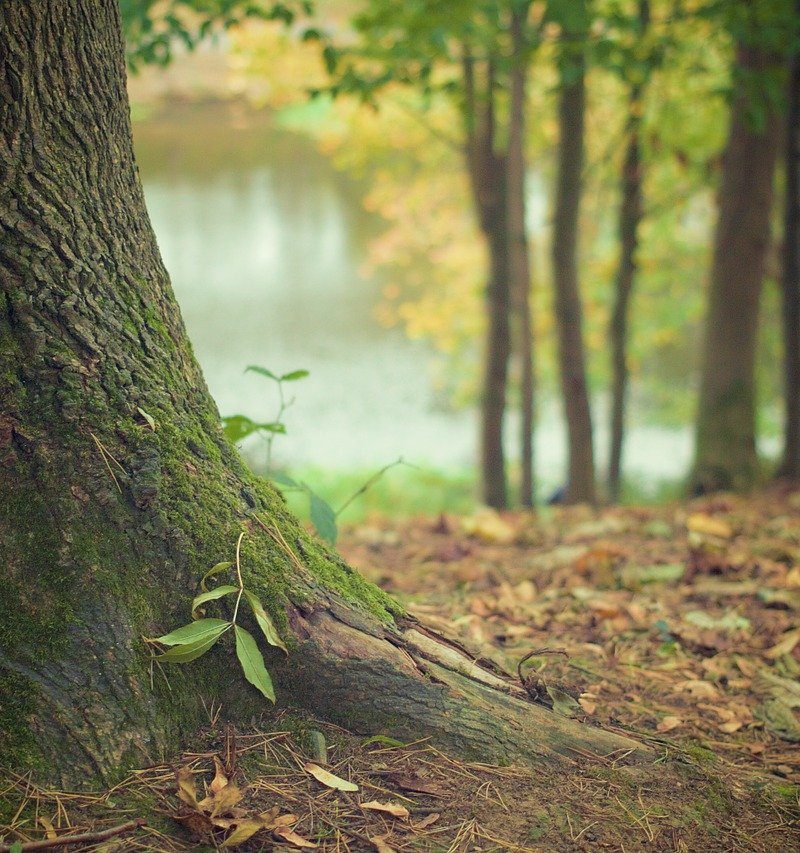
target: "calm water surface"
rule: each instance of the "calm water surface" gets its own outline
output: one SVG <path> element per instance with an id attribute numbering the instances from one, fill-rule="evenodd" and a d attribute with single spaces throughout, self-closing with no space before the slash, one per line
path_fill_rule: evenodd
<path id="1" fill-rule="evenodd" d="M 313 464 L 334 469 L 378 467 L 400 456 L 414 463 L 446 470 L 474 465 L 478 422 L 474 411 L 448 412 L 438 405 L 428 374 L 433 353 L 426 345 L 405 339 L 400 331 L 383 329 L 373 317 L 381 282 L 359 275 L 369 240 L 380 231 L 380 222 L 362 209 L 358 187 L 336 172 L 309 140 L 277 127 L 267 114 L 247 112 L 238 104 L 178 104 L 135 125 L 134 136 L 150 214 L 196 354 L 222 414 L 243 413 L 258 419 L 272 419 L 276 403 L 274 393 L 262 378 L 242 372 L 248 364 L 260 364 L 278 373 L 305 367 L 312 375 L 292 387 L 297 399 L 285 416 L 289 436 L 276 441 L 275 461 L 290 468 Z M 688 429 L 634 428 L 627 449 L 627 469 L 650 482 L 680 475 L 689 463 L 691 443 Z M 565 454 L 557 410 L 543 418 L 536 444 L 541 478 L 550 487 L 558 482 Z M 249 450 L 258 462 L 264 449 L 256 443 Z M 605 434 L 598 432 L 600 447 L 605 447 Z"/>

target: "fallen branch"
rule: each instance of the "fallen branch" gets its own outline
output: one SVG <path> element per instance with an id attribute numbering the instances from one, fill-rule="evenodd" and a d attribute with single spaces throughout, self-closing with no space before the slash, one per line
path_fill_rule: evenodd
<path id="1" fill-rule="evenodd" d="M 93 843 L 100 842 L 140 827 L 146 823 L 145 819 L 139 818 L 102 831 L 92 832 L 69 836 L 64 836 L 19 844 L 0 846 L 0 853 L 10 853 L 11 849 L 25 851 L 43 850 L 84 843 Z"/>

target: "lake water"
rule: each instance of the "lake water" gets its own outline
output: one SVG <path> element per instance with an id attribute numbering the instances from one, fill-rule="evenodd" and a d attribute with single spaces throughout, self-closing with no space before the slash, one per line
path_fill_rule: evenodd
<path id="1" fill-rule="evenodd" d="M 268 114 L 251 112 L 239 104 L 179 103 L 135 125 L 134 136 L 150 214 L 196 354 L 222 414 L 242 413 L 257 419 L 271 420 L 276 403 L 273 389 L 261 378 L 243 372 L 248 364 L 260 364 L 278 373 L 305 367 L 312 375 L 291 387 L 297 398 L 285 417 L 289 436 L 277 439 L 274 460 L 290 469 L 311 465 L 333 469 L 376 468 L 397 458 L 442 470 L 464 469 L 476 463 L 477 415 L 474 411 L 451 412 L 439 405 L 429 377 L 433 351 L 423 343 L 407 340 L 400 331 L 383 329 L 373 316 L 381 282 L 359 275 L 369 239 L 380 231 L 381 221 L 362 210 L 359 188 L 335 170 L 309 140 L 275 126 Z M 633 427 L 628 437 L 626 471 L 649 483 L 682 475 L 690 461 L 691 431 Z M 563 432 L 556 406 L 545 407 L 537 438 L 538 475 L 546 488 L 559 483 L 564 462 Z M 249 447 L 256 464 L 263 459 L 263 446 Z M 515 446 L 515 423 L 510 422 L 509 447 Z M 605 432 L 598 429 L 598 450 L 606 446 Z"/>

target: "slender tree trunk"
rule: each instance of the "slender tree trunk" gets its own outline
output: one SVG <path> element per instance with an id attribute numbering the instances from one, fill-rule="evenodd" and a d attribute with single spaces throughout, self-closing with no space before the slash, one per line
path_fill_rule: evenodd
<path id="1" fill-rule="evenodd" d="M 488 321 L 485 363 L 481 436 L 484 500 L 487 506 L 501 508 L 507 506 L 507 489 L 503 435 L 509 362 L 511 350 L 510 309 L 510 292 L 508 270 L 508 242 L 504 212 L 505 194 L 505 170 L 503 161 L 492 156 L 489 167 L 482 175 L 488 175 L 497 197 L 497 206 L 492 205 L 492 212 L 485 216 L 486 222 L 484 232 L 489 250 L 490 278 L 487 288 L 487 307 Z"/>
<path id="2" fill-rule="evenodd" d="M 565 31 L 561 62 L 561 81 L 558 109 L 559 132 L 558 169 L 553 227 L 552 255 L 554 272 L 555 312 L 559 343 L 559 367 L 568 436 L 568 473 L 565 496 L 566 503 L 595 502 L 595 476 L 591 413 L 587 386 L 582 326 L 582 310 L 577 267 L 578 225 L 584 155 L 585 65 L 582 40 L 586 33 Z"/>
<path id="3" fill-rule="evenodd" d="M 791 61 L 788 84 L 785 161 L 786 185 L 784 228 L 782 290 L 782 315 L 783 323 L 785 422 L 783 459 L 779 471 L 780 476 L 796 481 L 800 479 L 800 52 L 795 51 Z M 796 2 L 797 14 L 800 19 L 800 2 Z"/>
<path id="4" fill-rule="evenodd" d="M 528 68 L 527 47 L 524 32 L 529 7 L 527 3 L 520 7 L 514 7 L 511 18 L 512 62 L 511 70 L 506 179 L 509 278 L 516 321 L 516 345 L 520 368 L 520 467 L 520 502 L 523 507 L 532 507 L 535 502 L 534 475 L 534 385 L 533 339 L 530 302 L 531 284 L 529 245 L 526 226 L 526 169 L 525 146 L 526 79 Z"/>
<path id="5" fill-rule="evenodd" d="M 620 256 L 615 281 L 615 300 L 609 330 L 612 352 L 612 389 L 609 462 L 607 487 L 609 500 L 615 503 L 619 500 L 626 406 L 629 375 L 627 356 L 629 306 L 636 272 L 636 254 L 638 246 L 638 230 L 642 217 L 642 185 L 641 140 L 640 136 L 643 83 L 635 83 L 630 89 L 627 143 L 621 178 L 621 199 L 618 227 L 620 246 Z M 649 25 L 649 0 L 639 0 L 640 37 L 644 36 Z"/>
<path id="6" fill-rule="evenodd" d="M 745 490 L 753 485 L 758 473 L 755 431 L 755 363 L 759 305 L 769 234 L 779 123 L 774 111 L 768 110 L 765 128 L 754 127 L 751 96 L 754 78 L 774 64 L 775 58 L 752 46 L 738 45 L 735 65 L 741 82 L 732 109 L 730 128 L 723 162 L 706 322 L 696 434 L 695 460 L 690 487 L 693 494 L 723 489 Z"/>
<path id="7" fill-rule="evenodd" d="M 0 400 L 0 574 L 0 764 L 63 784 L 91 784 L 170 753 L 204 719 L 203 703 L 221 702 L 227 715 L 251 719 L 265 710 L 264 699 L 237 674 L 229 644 L 222 641 L 199 662 L 167 668 L 169 682 L 152 666 L 144 640 L 185 623 L 198 579 L 213 563 L 230 559 L 242 531 L 241 567 L 245 583 L 263 600 L 290 650 L 266 656 L 281 704 L 292 703 L 361 731 L 389 731 L 400 737 L 432 736 L 434 741 L 495 760 L 555 760 L 571 751 L 608 753 L 638 746 L 627 739 L 569 721 L 531 702 L 514 680 L 422 627 L 298 524 L 275 491 L 249 473 L 222 436 L 217 412 L 192 353 L 146 213 L 132 149 L 118 9 L 116 0 L 5 0 L 0 17 Z"/>
<path id="8" fill-rule="evenodd" d="M 486 241 L 489 259 L 489 278 L 486 289 L 486 306 L 487 322 L 481 414 L 481 449 L 482 499 L 487 506 L 501 508 L 507 505 L 507 485 L 503 433 L 511 342 L 510 313 L 511 294 L 509 279 L 508 236 L 506 222 L 506 159 L 494 150 L 495 120 L 494 109 L 495 87 L 493 63 L 487 61 L 483 91 L 479 95 L 474 72 L 475 63 L 467 53 L 464 60 L 465 115 L 466 121 L 466 160 L 472 193 L 480 227 Z"/>

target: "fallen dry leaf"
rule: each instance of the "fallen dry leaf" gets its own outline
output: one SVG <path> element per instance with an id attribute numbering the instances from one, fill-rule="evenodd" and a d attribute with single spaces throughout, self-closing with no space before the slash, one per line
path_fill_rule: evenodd
<path id="1" fill-rule="evenodd" d="M 717 699 L 720 695 L 718 689 L 712 684 L 706 681 L 695 679 L 690 679 L 679 682 L 676 686 L 676 689 L 683 692 L 687 692 L 698 698 L 709 699 Z"/>
<path id="2" fill-rule="evenodd" d="M 443 796 L 442 790 L 434 783 L 414 777 L 400 776 L 392 773 L 388 778 L 392 783 L 401 789 L 410 792 L 426 794 L 430 796 L 439 797 Z"/>
<path id="3" fill-rule="evenodd" d="M 412 828 L 415 830 L 421 830 L 426 828 L 436 822 L 441 817 L 440 813 L 432 813 L 411 824 Z"/>
<path id="4" fill-rule="evenodd" d="M 379 853 L 397 853 L 385 840 L 389 837 L 385 835 L 383 836 L 378 836 L 370 837 L 370 842 L 374 845 L 376 850 Z"/>
<path id="5" fill-rule="evenodd" d="M 296 833 L 290 827 L 279 826 L 273 830 L 273 835 L 282 840 L 301 848 L 317 848 L 317 844 L 306 839 Z"/>
<path id="6" fill-rule="evenodd" d="M 683 721 L 679 718 L 675 716 L 666 716 L 660 721 L 656 727 L 657 731 L 661 733 L 665 733 L 671 731 L 680 726 L 683 725 Z"/>
<path id="7" fill-rule="evenodd" d="M 213 794 L 217 794 L 229 784 L 229 780 L 225 773 L 221 762 L 216 755 L 213 758 L 215 769 L 215 774 L 214 778 L 210 784 L 209 789 Z"/>
<path id="8" fill-rule="evenodd" d="M 775 661 L 784 655 L 790 654 L 800 642 L 800 628 L 796 628 L 783 634 L 779 642 L 769 649 L 764 652 L 765 657 Z"/>
<path id="9" fill-rule="evenodd" d="M 733 535 L 733 531 L 729 524 L 721 519 L 715 518 L 704 513 L 696 513 L 689 516 L 686 523 L 687 529 L 691 532 L 705 536 L 709 536 L 722 539 L 730 539 Z"/>
<path id="10" fill-rule="evenodd" d="M 178 768 L 176 772 L 176 779 L 178 788 L 177 795 L 180 800 L 190 806 L 196 809 L 198 806 L 197 795 L 197 791 L 192 772 L 188 766 Z"/>
<path id="11" fill-rule="evenodd" d="M 359 790 L 358 785 L 340 778 L 331 773 L 313 762 L 307 762 L 304 766 L 304 770 L 310 774 L 322 784 L 330 788 L 342 791 L 355 792 Z"/>
<path id="12" fill-rule="evenodd" d="M 472 515 L 463 519 L 462 524 L 465 533 L 474 537 L 487 544 L 510 544 L 514 540 L 516 535 L 515 531 L 495 510 L 488 508 L 481 508 Z"/>
<path id="13" fill-rule="evenodd" d="M 410 814 L 407 808 L 399 804 L 390 802 L 386 803 L 382 803 L 378 801 L 372 801 L 361 804 L 361 809 L 385 812 L 395 817 L 402 819 L 408 819 Z"/>
<path id="14" fill-rule="evenodd" d="M 220 847 L 227 848 L 231 848 L 243 843 L 248 840 L 254 835 L 265 828 L 263 820 L 258 819 L 244 819 L 237 824 L 235 830 L 226 838 Z"/>
<path id="15" fill-rule="evenodd" d="M 236 785 L 229 783 L 216 794 L 211 794 L 198 803 L 198 809 L 209 812 L 212 818 L 230 813 L 233 808 L 239 803 L 242 798 L 242 794 L 240 790 Z"/>

